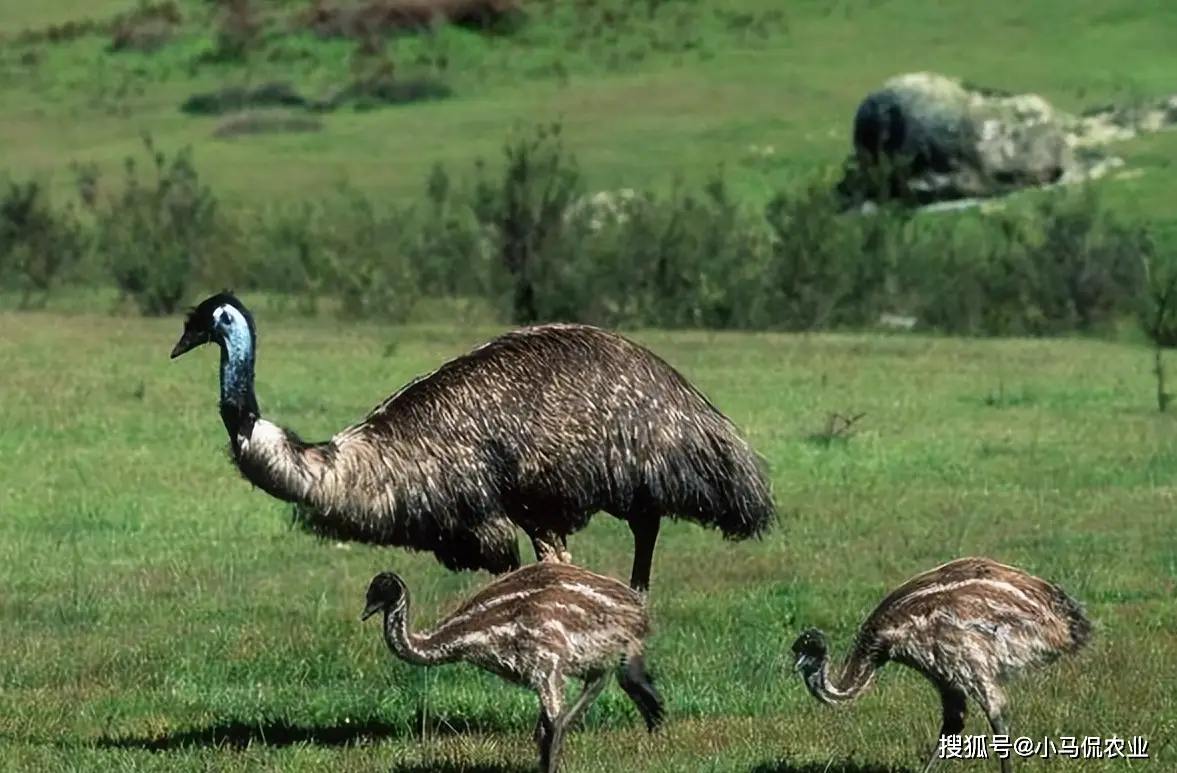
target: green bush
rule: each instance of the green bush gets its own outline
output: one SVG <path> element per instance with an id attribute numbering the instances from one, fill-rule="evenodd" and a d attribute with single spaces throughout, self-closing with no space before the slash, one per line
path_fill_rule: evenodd
<path id="1" fill-rule="evenodd" d="M 564 150 L 559 124 L 538 127 L 534 137 L 513 138 L 505 148 L 505 167 L 500 177 L 489 173 L 480 161 L 469 200 L 474 213 L 497 254 L 500 265 L 512 282 L 511 317 L 516 324 L 530 324 L 549 317 L 551 311 L 544 306 L 554 299 L 544 297 L 543 286 L 561 272 L 565 257 L 559 248 L 565 227 L 565 214 L 585 188 L 577 163 Z"/>
<path id="2" fill-rule="evenodd" d="M 358 191 L 344 188 L 339 191 L 336 207 L 329 211 L 320 210 L 319 219 L 326 225 L 319 229 L 328 285 L 341 302 L 342 313 L 356 317 L 373 317 L 395 322 L 403 321 L 408 315 L 417 296 L 418 279 L 416 269 L 410 259 L 412 234 L 415 225 L 407 210 L 381 207 Z"/>
<path id="3" fill-rule="evenodd" d="M 145 176 L 135 158 L 126 159 L 122 184 L 111 195 L 94 199 L 95 235 L 99 259 L 122 296 L 131 299 L 145 316 L 173 314 L 184 304 L 200 280 L 216 284 L 217 269 L 237 262 L 234 247 L 237 240 L 232 223 L 220 213 L 215 195 L 199 178 L 187 149 L 169 158 L 155 147 L 149 135 L 143 141 L 154 168 Z"/>
<path id="4" fill-rule="evenodd" d="M 633 190 L 591 192 L 556 124 L 510 138 L 499 164 L 479 162 L 466 176 L 436 165 L 415 204 L 390 206 L 343 184 L 322 193 L 312 202 L 241 213 L 224 211 L 197 173 L 186 150 L 169 157 L 144 140 L 152 165 L 146 175 L 137 159 L 128 159 L 122 179 L 106 190 L 91 171 L 79 185 L 86 217 L 70 206 L 54 207 L 36 183 L 11 183 L 0 205 L 0 272 L 6 284 L 44 295 L 64 281 L 104 275 L 145 314 L 170 314 L 201 292 L 225 286 L 278 293 L 311 315 L 327 300 L 345 316 L 405 322 L 421 308 L 480 309 L 504 322 L 581 321 L 608 326 L 806 331 L 874 326 L 882 320 L 953 335 L 1016 335 L 1099 334 L 1138 314 L 1149 283 L 1144 258 L 1160 249 L 1148 229 L 1107 212 L 1091 189 L 1043 191 L 1008 201 L 1006 210 L 917 214 L 896 201 L 871 214 L 848 214 L 828 186 L 815 181 L 780 193 L 759 213 L 735 200 L 720 168 L 700 190 L 678 183 L 665 195 Z"/>
<path id="5" fill-rule="evenodd" d="M 736 205 L 721 177 L 717 177 L 697 195 L 677 185 L 667 197 L 610 191 L 580 202 L 564 225 L 558 251 L 568 258 L 562 262 L 548 261 L 561 270 L 549 272 L 542 296 L 546 319 L 577 319 L 613 327 L 708 328 L 754 328 L 754 311 L 739 303 L 755 291 L 767 252 L 769 233 L 762 223 Z"/>
<path id="6" fill-rule="evenodd" d="M 6 289 L 16 291 L 19 297 L 18 304 L 23 308 L 42 304 L 51 290 L 81 262 L 90 246 L 88 236 L 73 207 L 53 208 L 44 185 L 34 180 L 22 183 L 6 180 L 0 196 L 0 281 Z"/>
<path id="7" fill-rule="evenodd" d="M 1110 328 L 1117 319 L 1133 315 L 1145 281 L 1141 257 L 1149 242 L 1144 228 L 1124 222 L 1104 211 L 1091 191 L 1053 191 L 1028 210 L 948 218 L 932 225 L 910 247 L 904 283 L 920 301 L 913 313 L 928 326 L 948 334 L 1017 335 L 1042 336 L 1074 332 L 1097 333 Z"/>

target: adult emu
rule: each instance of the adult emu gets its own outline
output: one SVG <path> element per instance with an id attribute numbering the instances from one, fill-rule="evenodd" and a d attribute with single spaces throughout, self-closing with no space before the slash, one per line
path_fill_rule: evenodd
<path id="1" fill-rule="evenodd" d="M 570 561 L 565 538 L 584 527 L 594 512 L 602 510 L 628 522 L 636 543 L 630 586 L 647 591 L 661 517 L 676 517 L 717 529 L 729 540 L 747 539 L 765 533 L 777 517 L 765 465 L 728 419 L 680 374 L 652 352 L 616 334 L 585 325 L 555 324 L 519 328 L 492 340 L 405 385 L 356 424 L 344 428 L 324 443 L 307 443 L 292 432 L 262 419 L 253 385 L 257 335 L 252 315 L 236 297 L 225 291 L 207 298 L 189 313 L 172 359 L 208 342 L 221 348 L 220 409 L 235 464 L 246 479 L 276 498 L 294 503 L 294 519 L 303 529 L 323 537 L 429 551 L 449 570 L 485 570 L 498 575 L 520 567 L 515 526 L 529 535 L 539 560 Z"/>

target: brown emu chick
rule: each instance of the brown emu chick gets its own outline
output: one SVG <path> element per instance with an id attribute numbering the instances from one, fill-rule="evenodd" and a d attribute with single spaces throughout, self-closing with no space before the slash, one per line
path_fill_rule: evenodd
<path id="1" fill-rule="evenodd" d="M 938 688 L 942 704 L 941 737 L 961 735 L 965 722 L 967 696 L 973 698 L 984 711 L 995 735 L 1009 735 L 1006 713 L 1007 701 L 1002 685 L 1027 670 L 1040 667 L 1083 648 L 1092 639 L 1093 627 L 1078 603 L 1056 585 L 1021 570 L 983 557 L 958 558 L 914 577 L 888 595 L 861 625 L 851 650 L 836 677 L 829 673 L 828 645 L 823 632 L 811 628 L 803 632 L 791 647 L 810 694 L 830 705 L 854 699 L 873 685 L 876 671 L 891 660 L 917 670 Z M 1012 759 L 1001 759 L 1001 773 L 1012 773 Z M 937 749 L 924 770 L 930 772 L 941 757 Z"/>
<path id="2" fill-rule="evenodd" d="M 218 293 L 190 311 L 171 357 L 214 342 L 220 349 L 220 411 L 235 465 L 246 479 L 275 498 L 294 504 L 294 522 L 319 537 L 429 551 L 449 570 L 483 570 L 502 575 L 521 566 L 516 530 L 527 533 L 538 558 L 570 562 L 565 538 L 585 527 L 593 514 L 602 510 L 628 523 L 636 545 L 630 585 L 647 591 L 662 517 L 673 517 L 715 529 L 731 541 L 763 535 L 777 518 L 767 467 L 730 421 L 680 373 L 653 352 L 617 334 L 587 325 L 549 324 L 511 330 L 413 380 L 371 410 L 364 419 L 341 429 L 324 442 L 308 443 L 293 432 L 262 417 L 254 385 L 258 338 L 252 314 L 232 293 Z"/>
<path id="3" fill-rule="evenodd" d="M 402 579 L 394 572 L 382 572 L 371 581 L 361 620 L 382 611 L 384 640 L 395 655 L 410 663 L 427 666 L 465 661 L 538 693 L 541 709 L 536 731 L 541 773 L 555 773 L 564 733 L 588 708 L 604 688 L 610 671 L 616 671 L 619 684 L 640 711 L 650 732 L 655 732 L 663 717 L 662 701 L 644 667 L 644 649 L 650 626 L 643 595 L 612 578 L 599 575 L 570 564 L 541 561 L 522 568 L 487 585 L 430 630 L 416 633 L 408 631 L 409 593 Z M 580 679 L 584 686 L 575 701 L 565 707 L 565 684 L 570 677 Z"/>

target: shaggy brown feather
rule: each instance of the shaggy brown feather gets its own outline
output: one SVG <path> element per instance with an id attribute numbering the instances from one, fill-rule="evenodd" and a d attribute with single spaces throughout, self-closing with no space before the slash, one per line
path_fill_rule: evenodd
<path id="1" fill-rule="evenodd" d="M 253 391 L 253 355 L 257 339 L 251 315 L 231 294 L 220 294 L 204 301 L 189 316 L 173 357 L 203 343 L 217 342 L 222 348 L 222 411 L 237 466 L 248 480 L 277 498 L 296 503 L 294 518 L 303 528 L 325 537 L 431 551 L 450 570 L 483 569 L 499 574 L 519 566 L 514 526 L 529 534 L 538 557 L 567 561 L 566 537 L 584 527 L 593 513 L 604 510 L 628 522 L 635 537 L 633 587 L 646 588 L 661 517 L 682 518 L 717 530 L 734 541 L 759 536 L 772 526 L 776 515 L 766 466 L 726 417 L 663 358 L 619 335 L 586 325 L 548 324 L 512 330 L 408 383 L 365 416 L 324 443 L 306 444 L 295 434 L 261 419 Z"/>

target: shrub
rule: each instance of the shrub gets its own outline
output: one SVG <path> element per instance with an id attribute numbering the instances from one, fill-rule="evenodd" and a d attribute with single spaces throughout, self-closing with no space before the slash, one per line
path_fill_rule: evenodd
<path id="1" fill-rule="evenodd" d="M 793 195 L 777 195 L 766 208 L 766 218 L 775 235 L 771 257 L 764 276 L 764 294 L 761 304 L 766 310 L 763 324 L 768 327 L 790 330 L 811 330 L 867 324 L 876 312 L 890 267 L 886 259 L 889 240 L 894 237 L 895 228 L 886 213 L 874 217 L 840 218 L 824 186 L 814 184 Z"/>
<path id="2" fill-rule="evenodd" d="M 537 284 L 542 284 L 548 275 L 559 271 L 563 257 L 555 247 L 560 241 L 565 212 L 583 191 L 583 180 L 575 160 L 563 147 L 560 123 L 536 128 L 534 136 L 512 138 L 504 148 L 505 167 L 500 176 L 492 176 L 481 161 L 477 164 L 477 175 L 471 196 L 471 206 L 478 221 L 496 241 L 495 248 L 502 266 L 512 281 L 511 317 L 516 324 L 531 324 L 544 318 L 543 299 L 537 296 Z"/>
<path id="3" fill-rule="evenodd" d="M 1042 199 L 1033 220 L 1040 225 L 1040 236 L 1029 245 L 1030 262 L 1035 273 L 1035 303 L 1042 318 L 1049 321 L 1037 332 L 1056 333 L 1068 331 L 1093 332 L 1112 322 L 1117 315 L 1130 312 L 1145 283 L 1142 256 L 1149 250 L 1148 236 L 1144 229 L 1115 218 L 1101 208 L 1093 189 L 1084 189 L 1076 193 L 1064 192 Z"/>
<path id="4" fill-rule="evenodd" d="M 411 260 L 411 245 L 416 225 L 411 211 L 403 208 L 377 206 L 372 199 L 349 187 L 341 186 L 337 191 L 332 207 L 313 210 L 317 223 L 313 231 L 321 236 L 322 262 L 311 262 L 325 267 L 325 284 L 340 301 L 342 314 L 353 317 L 370 317 L 392 322 L 404 322 L 419 297 L 417 272 Z"/>
<path id="5" fill-rule="evenodd" d="M 0 274 L 41 295 L 91 253 L 105 276 L 145 314 L 169 314 L 198 287 L 234 286 L 293 296 L 308 314 L 330 297 L 345 315 L 403 322 L 423 300 L 459 301 L 442 307 L 490 309 L 509 322 L 580 321 L 616 327 L 811 330 L 870 327 L 890 315 L 952 335 L 1053 335 L 1071 332 L 1098 334 L 1137 313 L 1150 281 L 1141 259 L 1158 251 L 1145 228 L 1110 213 L 1092 192 L 1047 192 L 1008 201 L 1007 209 L 917 214 L 895 201 L 871 214 L 840 214 L 845 204 L 819 181 L 782 192 L 761 212 L 748 211 L 731 194 L 722 167 L 698 190 L 679 182 L 666 194 L 629 190 L 586 193 L 585 181 L 556 124 L 511 137 L 495 170 L 480 160 L 467 180 L 435 165 L 417 204 L 391 206 L 344 185 L 306 202 L 249 213 L 222 212 L 212 191 L 200 179 L 186 150 L 168 158 L 144 138 L 152 163 L 146 171 L 132 157 L 115 186 L 101 186 L 92 169 L 79 170 L 79 191 L 92 219 L 51 205 L 40 186 L 11 184 L 0 206 Z"/>
<path id="6" fill-rule="evenodd" d="M 297 23 L 311 30 L 320 38 L 360 38 L 370 35 L 386 35 L 398 32 L 427 30 L 439 23 L 448 23 L 477 31 L 509 31 L 521 23 L 522 10 L 517 0 L 369 0 L 360 4 L 350 3 L 334 4 L 320 0 L 312 0 L 309 9 L 298 17 Z"/>
<path id="7" fill-rule="evenodd" d="M 1137 324 L 1153 348 L 1153 371 L 1158 411 L 1165 412 L 1173 396 L 1167 389 L 1167 375 L 1164 365 L 1163 350 L 1177 348 L 1177 259 L 1171 253 L 1161 251 L 1150 241 L 1141 261 L 1145 279 L 1145 290 L 1140 299 L 1137 310 Z"/>
<path id="8" fill-rule="evenodd" d="M 171 0 L 156 4 L 141 2 L 138 7 L 114 17 L 109 26 L 111 39 L 108 49 L 111 52 L 134 51 L 149 53 L 160 50 L 172 39 L 176 27 L 183 23 L 183 17 L 176 3 Z"/>
<path id="9" fill-rule="evenodd" d="M 81 261 L 89 246 L 87 235 L 73 208 L 54 208 L 51 204 L 44 185 L 35 180 L 20 183 L 6 179 L 0 198 L 0 279 L 6 287 L 17 290 L 21 308 L 42 304 L 57 282 Z"/>
<path id="10" fill-rule="evenodd" d="M 1071 332 L 1096 333 L 1111 327 L 1118 318 L 1133 315 L 1145 280 L 1140 258 L 1148 243 L 1145 230 L 1109 215 L 1092 192 L 1073 193 L 1061 190 L 1045 196 L 1028 210 L 982 215 L 974 213 L 944 220 L 921 240 L 905 274 L 924 300 L 920 316 L 930 326 L 951 334 L 1022 335 L 1041 336 Z"/>
<path id="11" fill-rule="evenodd" d="M 204 53 L 199 59 L 204 62 L 213 63 L 245 62 L 257 46 L 262 32 L 262 23 L 251 0 L 210 0 L 214 10 L 216 32 L 212 49 Z"/>
<path id="12" fill-rule="evenodd" d="M 556 283 L 551 283 L 544 296 L 561 304 L 548 310 L 549 318 L 572 318 L 616 327 L 712 328 L 753 327 L 755 309 L 742 302 L 758 290 L 768 242 L 768 231 L 735 204 L 719 172 L 699 195 L 687 192 L 679 182 L 668 196 L 661 198 L 649 193 L 623 198 L 624 207 L 617 211 L 617 205 L 600 194 L 593 198 L 613 214 L 603 219 L 600 208 L 576 207 L 567 226 L 565 253 L 576 258 L 565 263 Z"/>
<path id="13" fill-rule="evenodd" d="M 126 158 L 122 185 L 109 196 L 98 199 L 94 205 L 98 251 L 109 275 L 124 298 L 130 298 L 144 315 L 174 314 L 199 278 L 221 283 L 209 274 L 223 274 L 233 259 L 233 228 L 219 213 L 215 196 L 193 168 L 189 149 L 182 150 L 171 158 L 156 149 L 150 135 L 143 136 L 144 146 L 151 157 L 153 177 L 146 177 L 133 157 Z"/>
<path id="14" fill-rule="evenodd" d="M 418 272 L 422 293 L 434 297 L 455 299 L 482 298 L 490 302 L 493 307 L 507 309 L 506 299 L 512 281 L 501 262 L 495 226 L 481 223 L 469 203 L 466 192 L 455 188 L 453 180 L 442 165 L 436 164 L 432 169 L 425 187 L 425 200 L 416 210 L 420 225 L 415 234 L 415 242 L 412 247 L 414 264 Z"/>

